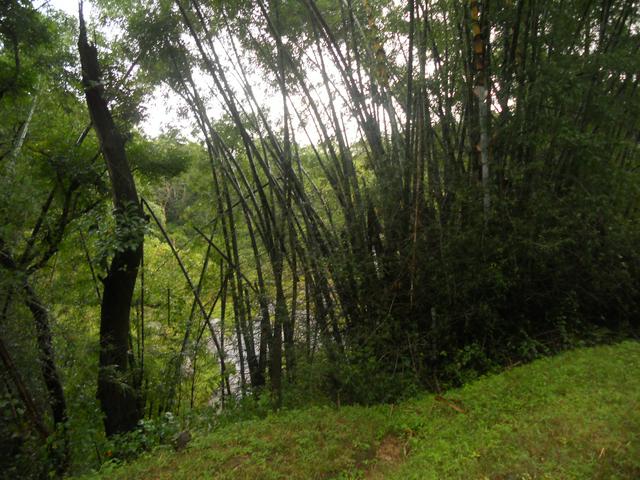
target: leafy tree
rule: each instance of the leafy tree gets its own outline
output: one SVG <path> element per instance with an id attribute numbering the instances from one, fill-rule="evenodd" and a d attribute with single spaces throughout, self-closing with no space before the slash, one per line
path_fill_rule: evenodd
<path id="1" fill-rule="evenodd" d="M 97 394 L 105 415 L 105 431 L 107 436 L 134 430 L 141 415 L 139 404 L 140 376 L 135 377 L 129 357 L 130 309 L 139 266 L 141 261 L 145 222 L 133 177 L 127 162 L 123 137 L 116 126 L 103 94 L 104 90 L 103 79 L 99 65 L 96 47 L 88 43 L 81 2 L 80 7 L 80 34 L 78 44 L 83 75 L 83 85 L 91 119 L 98 137 L 111 182 L 116 221 L 115 250 L 106 276 L 102 281 L 103 285 L 100 332 L 100 365 Z"/>

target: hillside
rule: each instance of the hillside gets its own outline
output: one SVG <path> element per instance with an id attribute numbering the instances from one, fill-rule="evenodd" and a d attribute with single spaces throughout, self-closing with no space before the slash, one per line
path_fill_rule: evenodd
<path id="1" fill-rule="evenodd" d="M 279 413 L 262 420 L 240 422 L 207 435 L 194 433 L 194 440 L 185 451 L 176 453 L 169 449 L 157 449 L 130 465 L 108 468 L 89 478 L 130 479 L 321 479 L 338 478 L 441 479 L 445 478 L 486 479 L 625 479 L 640 478 L 640 343 L 629 341 L 617 345 L 580 349 L 511 369 L 499 375 L 487 377 L 441 396 L 427 395 L 400 404 L 369 407 L 317 408 Z"/>
<path id="2" fill-rule="evenodd" d="M 0 331 L 0 479 L 59 479 L 90 474 L 103 478 L 543 478 L 640 478 L 637 432 L 637 345 L 629 343 L 571 354 L 518 369 L 536 359 L 579 348 L 640 338 L 640 1 L 192 0 L 4 0 L 0 1 Z M 192 437 L 177 453 L 174 439 Z"/>

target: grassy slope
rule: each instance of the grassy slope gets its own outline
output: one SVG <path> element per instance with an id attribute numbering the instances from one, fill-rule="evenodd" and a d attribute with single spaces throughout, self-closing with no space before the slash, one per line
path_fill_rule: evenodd
<path id="1" fill-rule="evenodd" d="M 573 351 L 483 379 L 446 394 L 446 400 L 429 395 L 395 406 L 328 408 L 318 408 L 282 413 L 263 420 L 239 423 L 194 440 L 185 452 L 157 449 L 131 465 L 102 473 L 100 478 L 131 479 L 256 479 L 297 478 L 486 479 L 631 479 L 640 478 L 640 342 L 626 342 L 621 344 Z"/>

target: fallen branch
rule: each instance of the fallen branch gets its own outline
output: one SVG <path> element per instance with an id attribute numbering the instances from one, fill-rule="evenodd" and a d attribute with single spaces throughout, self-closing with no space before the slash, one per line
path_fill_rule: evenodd
<path id="1" fill-rule="evenodd" d="M 436 395 L 434 398 L 435 400 L 443 403 L 454 410 L 460 413 L 465 414 L 467 413 L 467 411 L 463 409 L 463 408 L 452 401 L 443 397 L 440 395 Z"/>

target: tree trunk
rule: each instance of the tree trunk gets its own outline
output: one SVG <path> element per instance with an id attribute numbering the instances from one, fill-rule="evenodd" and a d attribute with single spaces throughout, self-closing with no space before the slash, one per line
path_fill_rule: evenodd
<path id="1" fill-rule="evenodd" d="M 140 417 L 137 398 L 138 394 L 127 356 L 130 324 L 130 308 L 138 270 L 142 255 L 142 237 L 134 232 L 130 238 L 117 240 L 127 242 L 114 254 L 106 277 L 103 281 L 104 287 L 101 309 L 100 332 L 100 354 L 97 396 L 105 416 L 104 423 L 107 436 L 134 430 Z M 126 158 L 123 138 L 115 125 L 103 95 L 103 89 L 96 47 L 88 43 L 82 11 L 82 2 L 80 2 L 80 33 L 78 45 L 82 68 L 83 83 L 89 112 L 102 149 L 112 185 L 114 205 L 118 222 L 125 222 L 125 210 L 129 218 L 136 217 L 142 224 L 143 218 L 133 177 Z"/>
<path id="2" fill-rule="evenodd" d="M 45 443 L 50 433 L 39 410 L 19 372 L 2 338 L 0 338 L 0 356 L 6 371 L 16 387 L 18 394 L 25 407 L 25 411 L 33 426 Z"/>
<path id="3" fill-rule="evenodd" d="M 56 466 L 56 472 L 61 475 L 68 470 L 70 456 L 68 435 L 66 429 L 66 423 L 68 419 L 63 387 L 55 362 L 49 312 L 42 303 L 24 273 L 19 272 L 24 275 L 22 288 L 25 294 L 24 301 L 32 314 L 36 327 L 39 362 L 48 396 L 48 402 L 51 409 L 55 427 L 59 430 L 65 446 L 59 451 L 50 450 Z M 29 416 L 40 434 L 50 435 L 42 417 L 29 393 L 4 345 L 0 345 L 0 355 L 7 370 L 10 374 L 12 379 L 25 406 Z M 3 248 L 4 242 L 0 238 L 0 265 L 12 271 L 18 271 L 19 266 L 7 250 Z M 6 313 L 6 308 L 2 315 L 2 321 Z"/>
<path id="4" fill-rule="evenodd" d="M 50 324 L 49 312 L 42 303 L 29 283 L 25 281 L 24 288 L 26 295 L 26 303 L 34 318 L 36 327 L 39 358 L 44 381 L 49 397 L 49 404 L 52 412 L 54 423 L 62 435 L 64 447 L 56 460 L 58 474 L 63 474 L 69 467 L 69 441 L 66 429 L 66 423 L 68 419 L 66 403 L 61 380 L 56 366 Z"/>
<path id="5" fill-rule="evenodd" d="M 478 98 L 479 112 L 479 122 L 480 140 L 479 145 L 481 168 L 481 176 L 483 195 L 483 207 L 485 222 L 488 217 L 490 206 L 490 198 L 488 144 L 488 137 L 489 105 L 486 70 L 487 65 L 486 46 L 486 40 L 484 37 L 481 24 L 479 20 L 479 8 L 477 0 L 471 0 L 471 15 L 473 40 L 474 65 L 476 74 L 474 92 Z M 483 13 L 483 19 L 486 23 L 486 9 Z"/>

